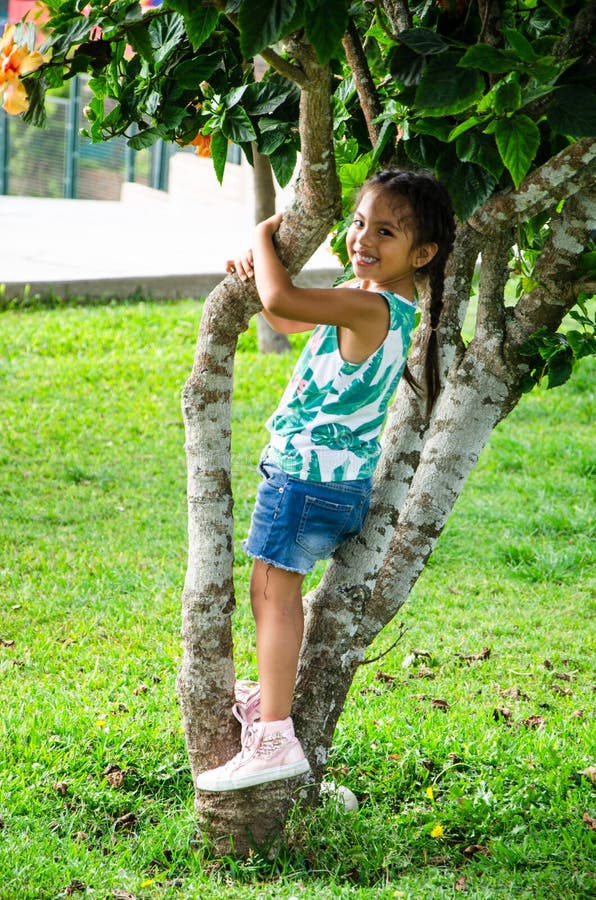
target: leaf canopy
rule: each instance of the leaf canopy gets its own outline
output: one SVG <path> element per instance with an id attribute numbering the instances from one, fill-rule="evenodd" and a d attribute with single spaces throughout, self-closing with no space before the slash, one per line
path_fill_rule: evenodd
<path id="1" fill-rule="evenodd" d="M 95 141 L 126 133 L 133 148 L 161 138 L 187 144 L 199 134 L 210 136 L 213 162 L 219 180 L 224 177 L 228 142 L 238 143 L 249 159 L 251 143 L 270 156 L 275 175 L 283 185 L 291 178 L 300 147 L 298 129 L 300 72 L 292 55 L 292 41 L 309 42 L 320 62 L 329 63 L 333 94 L 336 158 L 340 171 L 363 160 L 362 169 L 392 160 L 399 165 L 422 165 L 434 171 L 451 189 L 459 217 L 469 216 L 493 191 L 518 186 L 534 167 L 571 141 L 596 133 L 595 77 L 580 55 L 564 49 L 583 5 L 579 0 L 504 5 L 489 36 L 475 3 L 402 3 L 409 27 L 396 26 L 394 2 L 380 0 L 376 10 L 365 0 L 210 0 L 165 0 L 160 7 L 141 8 L 137 0 L 92 1 L 82 14 L 78 0 L 49 0 L 50 18 L 44 50 L 51 51 L 52 60 L 24 79 L 31 100 L 27 120 L 42 122 L 45 91 L 75 74 L 88 71 L 96 98 L 89 106 L 89 133 Z M 343 41 L 349 27 L 366 50 L 367 72 L 382 113 L 376 119 L 377 136 L 372 140 Z M 256 76 L 253 60 L 261 51 L 275 66 Z"/>

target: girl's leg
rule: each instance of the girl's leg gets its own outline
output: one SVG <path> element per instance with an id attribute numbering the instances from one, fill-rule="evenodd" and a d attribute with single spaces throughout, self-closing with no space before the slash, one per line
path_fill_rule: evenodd
<path id="1" fill-rule="evenodd" d="M 302 641 L 304 623 L 301 591 L 304 575 L 277 568 L 260 560 L 254 559 L 250 588 L 252 607 L 256 625 L 257 645 L 257 658 L 261 691 L 261 722 L 284 720 L 290 715 L 300 649 Z"/>
<path id="2" fill-rule="evenodd" d="M 198 774 L 196 782 L 198 790 L 225 791 L 242 789 L 307 773 L 310 767 L 300 743 L 296 737 L 290 715 L 303 628 L 301 588 L 304 576 L 255 560 L 251 578 L 251 599 L 257 628 L 257 650 L 260 686 L 261 716 L 243 731 L 242 747 L 239 753 L 224 765 Z"/>

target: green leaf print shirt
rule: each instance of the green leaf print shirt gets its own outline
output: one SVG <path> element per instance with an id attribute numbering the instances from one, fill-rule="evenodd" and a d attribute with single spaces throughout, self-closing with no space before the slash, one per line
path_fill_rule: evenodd
<path id="1" fill-rule="evenodd" d="M 297 363 L 290 381 L 276 410 L 265 425 L 271 433 L 270 443 L 263 455 L 287 473 L 303 480 L 336 482 L 368 478 L 373 473 L 380 454 L 379 437 L 390 401 L 404 368 L 414 329 L 416 306 L 395 293 L 382 292 L 390 311 L 389 329 L 383 344 L 362 363 L 349 363 L 340 356 L 336 325 L 318 325 L 313 331 Z"/>

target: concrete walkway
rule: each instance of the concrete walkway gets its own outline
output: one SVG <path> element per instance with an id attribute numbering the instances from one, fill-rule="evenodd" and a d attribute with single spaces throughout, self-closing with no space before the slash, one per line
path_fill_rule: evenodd
<path id="1" fill-rule="evenodd" d="M 0 282 L 7 298 L 21 297 L 24 292 L 45 295 L 125 298 L 137 294 L 167 298 L 206 295 L 224 276 L 223 266 L 228 256 L 249 246 L 252 229 L 252 207 L 210 191 L 199 201 L 185 202 L 161 192 L 134 192 L 124 201 L 95 201 L 0 197 Z M 327 249 L 321 248 L 310 261 L 301 277 L 312 284 L 329 285 L 339 272 L 338 263 Z"/>

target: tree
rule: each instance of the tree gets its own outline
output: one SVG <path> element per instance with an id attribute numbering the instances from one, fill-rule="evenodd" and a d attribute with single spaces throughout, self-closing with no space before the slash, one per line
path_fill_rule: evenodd
<path id="1" fill-rule="evenodd" d="M 570 376 L 575 359 L 594 351 L 594 327 L 587 310 L 594 258 L 588 223 L 594 220 L 595 115 L 590 67 L 596 4 L 562 0 L 497 3 L 492 0 L 438 0 L 434 2 L 316 0 L 264 4 L 256 0 L 222 0 L 200 4 L 179 0 L 145 11 L 133 0 L 88 4 L 86 19 L 75 0 L 51 0 L 50 61 L 22 77 L 29 96 L 28 120 L 42 121 L 44 90 L 79 71 L 91 71 L 95 96 L 88 111 L 90 137 L 100 141 L 138 126 L 129 143 L 142 148 L 160 137 L 190 143 L 199 134 L 209 138 L 216 173 L 223 178 L 228 140 L 239 144 L 250 160 L 254 143 L 268 159 L 281 185 L 289 179 L 300 149 L 301 172 L 296 195 L 279 232 L 279 253 L 295 274 L 334 226 L 339 254 L 353 190 L 380 163 L 431 167 L 450 190 L 460 222 L 446 282 L 440 333 L 443 387 L 431 419 L 425 418 L 424 401 L 402 382 L 387 422 L 372 507 L 362 534 L 335 555 L 309 603 L 293 714 L 317 781 L 321 778 L 334 729 L 354 674 L 372 640 L 400 609 L 429 557 L 465 481 L 493 429 L 544 375 L 552 388 Z M 234 608 L 230 434 L 233 358 L 237 338 L 259 306 L 254 288 L 229 275 L 205 301 L 193 370 L 182 392 L 188 463 L 189 558 L 183 597 L 183 657 L 178 687 L 192 772 L 219 764 L 237 751 L 238 729 L 230 714 L 234 672 L 230 618 Z M 240 852 L 279 835 L 297 784 L 280 782 L 242 792 L 196 796 L 197 813 L 207 835 Z M 466 346 L 460 331 L 479 268 L 474 336 Z M 429 324 L 422 318 L 409 361 L 416 375 Z M 254 82 L 251 60 L 259 52 L 271 67 L 262 81 Z M 556 331 L 570 311 L 578 327 Z M 106 97 L 116 105 L 106 114 Z"/>

